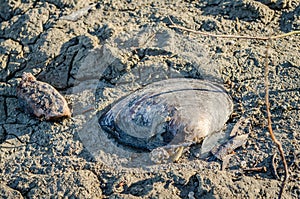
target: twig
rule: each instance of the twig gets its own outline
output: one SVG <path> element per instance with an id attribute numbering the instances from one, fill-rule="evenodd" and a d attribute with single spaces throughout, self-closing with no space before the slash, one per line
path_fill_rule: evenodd
<path id="1" fill-rule="evenodd" d="M 300 34 L 300 30 L 296 30 L 294 31 L 293 31 L 283 34 L 275 36 L 271 36 L 270 39 L 276 39 L 289 36 L 296 34 Z"/>
<path id="2" fill-rule="evenodd" d="M 276 162 L 275 164 L 276 154 L 275 152 L 272 157 L 272 165 L 271 163 L 272 167 L 272 172 L 274 176 L 276 179 L 280 179 L 277 173 L 276 166 L 277 168 Z"/>
<path id="3" fill-rule="evenodd" d="M 297 34 L 300 34 L 300 30 L 291 31 L 291 32 L 283 34 L 272 36 L 265 37 L 257 36 L 251 36 L 229 35 L 225 35 L 215 34 L 199 31 L 194 30 L 180 26 L 176 25 L 171 19 L 169 16 L 170 23 L 172 24 L 168 27 L 175 28 L 193 33 L 202 35 L 220 38 L 228 38 L 245 39 L 249 39 L 262 40 L 267 42 L 267 48 L 265 56 L 265 75 L 264 73 L 265 79 L 265 100 L 267 112 L 268 128 L 270 135 L 271 138 L 276 145 L 280 153 L 280 154 L 283 164 L 285 172 L 284 178 L 282 182 L 282 183 L 278 197 L 280 199 L 282 196 L 283 191 L 288 178 L 289 177 L 288 168 L 284 153 L 281 143 L 277 140 L 273 132 L 272 128 L 271 117 L 269 99 L 269 92 L 268 77 L 269 73 L 268 60 L 268 53 L 270 46 L 269 44 L 271 40 L 285 37 Z"/>
<path id="4" fill-rule="evenodd" d="M 243 171 L 250 172 L 267 172 L 267 168 L 264 166 L 260 167 L 248 168 L 243 169 Z"/>
<path id="5" fill-rule="evenodd" d="M 270 37 L 265 37 L 249 36 L 234 35 L 230 35 L 214 34 L 201 31 L 197 31 L 192 29 L 187 28 L 173 24 L 173 23 L 171 20 L 172 25 L 171 25 L 168 27 L 175 28 L 186 31 L 191 32 L 196 34 L 200 34 L 206 36 L 216 37 L 223 38 L 229 38 L 246 39 L 251 39 L 264 40 L 268 40 L 269 38 Z"/>
<path id="6" fill-rule="evenodd" d="M 277 146 L 278 149 L 280 153 L 281 159 L 282 159 L 285 172 L 284 178 L 282 182 L 282 183 L 278 197 L 280 199 L 282 196 L 283 191 L 287 180 L 289 175 L 288 170 L 287 162 L 286 161 L 283 148 L 282 147 L 281 142 L 278 141 L 275 136 L 272 129 L 272 125 L 271 116 L 269 98 L 269 82 L 268 78 L 269 72 L 268 59 L 268 55 L 270 47 L 270 43 L 271 39 L 267 41 L 267 48 L 265 54 L 265 75 L 264 73 L 265 79 L 265 99 L 267 115 L 268 124 L 268 128 L 270 136 L 273 141 Z"/>
<path id="7" fill-rule="evenodd" d="M 175 28 L 193 33 L 202 35 L 207 36 L 215 37 L 220 38 L 227 38 L 244 39 L 251 39 L 262 40 L 266 41 L 272 39 L 277 39 L 293 35 L 298 34 L 300 34 L 300 30 L 297 30 L 282 34 L 273 36 L 267 36 L 263 37 L 259 36 L 253 36 L 245 35 L 247 36 L 237 35 L 231 35 L 215 34 L 201 31 L 197 31 L 192 29 L 187 28 L 174 24 L 174 22 L 169 18 L 170 21 L 172 25 L 171 25 L 168 27 Z"/>

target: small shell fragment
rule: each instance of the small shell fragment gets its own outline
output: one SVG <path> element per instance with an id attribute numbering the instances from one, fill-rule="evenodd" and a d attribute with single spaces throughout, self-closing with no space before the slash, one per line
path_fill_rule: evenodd
<path id="1" fill-rule="evenodd" d="M 228 155 L 232 152 L 237 148 L 243 145 L 246 141 L 248 137 L 248 134 L 246 134 L 242 135 L 236 136 L 232 138 L 227 142 L 224 144 L 220 146 L 215 146 L 211 151 L 214 156 L 220 160 L 222 160 L 223 161 L 226 157 Z"/>
<path id="2" fill-rule="evenodd" d="M 21 107 L 28 113 L 33 114 L 37 117 L 41 118 L 45 118 L 47 120 L 55 120 L 64 117 L 71 117 L 71 112 L 66 101 L 62 95 L 53 87 L 45 82 L 37 81 L 35 77 L 30 73 L 23 73 L 21 82 L 17 87 L 17 94 Z"/>

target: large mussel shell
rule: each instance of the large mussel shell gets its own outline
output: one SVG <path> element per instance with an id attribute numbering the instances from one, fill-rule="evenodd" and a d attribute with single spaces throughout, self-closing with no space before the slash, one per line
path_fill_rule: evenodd
<path id="1" fill-rule="evenodd" d="M 119 143 L 139 150 L 150 151 L 158 147 L 169 145 L 178 145 L 206 137 L 214 132 L 219 131 L 224 125 L 232 111 L 233 107 L 232 100 L 226 93 L 222 87 L 215 83 L 197 79 L 177 78 L 160 81 L 150 84 L 141 89 L 136 91 L 114 104 L 111 109 L 102 115 L 98 121 L 102 129 Z"/>

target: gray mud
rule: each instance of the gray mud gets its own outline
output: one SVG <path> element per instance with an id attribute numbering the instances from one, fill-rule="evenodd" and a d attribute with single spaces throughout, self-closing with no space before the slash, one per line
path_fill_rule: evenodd
<path id="1" fill-rule="evenodd" d="M 3 198 L 199 198 L 276 198 L 279 192 L 280 181 L 283 177 L 283 169 L 278 152 L 268 134 L 264 101 L 264 58 L 266 45 L 264 41 L 216 38 L 198 35 L 170 28 L 170 19 L 177 25 L 216 34 L 264 36 L 286 33 L 300 28 L 300 2 L 296 0 L 242 0 L 180 1 L 175 3 L 171 1 L 104 1 L 100 3 L 93 1 L 63 1 L 57 0 L 35 1 L 5 1 L 0 4 L 0 162 L 0 193 Z M 151 82 L 174 77 L 181 77 L 205 79 L 223 84 L 234 101 L 234 111 L 224 131 L 230 132 L 234 125 L 242 118 L 248 118 L 249 124 L 240 128 L 238 134 L 250 133 L 246 143 L 235 151 L 225 171 L 221 171 L 221 162 L 217 160 L 198 159 L 199 148 L 195 147 L 188 148 L 180 162 L 147 167 L 143 164 L 122 164 L 123 160 L 128 162 L 127 155 L 122 152 L 124 160 L 112 153 L 113 149 L 126 151 L 99 132 L 98 116 L 114 102 Z M 284 193 L 284 198 L 300 198 L 300 172 L 299 168 L 300 142 L 300 78 L 300 49 L 299 34 L 271 42 L 269 59 L 270 99 L 274 132 L 283 145 L 290 172 L 290 177 Z M 65 96 L 73 112 L 72 118 L 56 122 L 49 122 L 38 119 L 25 113 L 20 109 L 16 95 L 16 87 L 20 80 L 23 72 L 31 72 L 39 80 L 51 84 Z M 243 168 L 266 167 L 266 172 L 245 172 Z M 111 147 L 108 151 L 106 143 Z"/>

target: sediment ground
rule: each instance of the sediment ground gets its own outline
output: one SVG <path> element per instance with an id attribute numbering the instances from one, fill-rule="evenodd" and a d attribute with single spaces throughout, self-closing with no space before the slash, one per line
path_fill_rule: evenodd
<path id="1" fill-rule="evenodd" d="M 296 0 L 245 0 L 175 1 L 91 1 L 44 0 L 40 1 L 15 1 L 3 0 L 0 5 L 0 184 L 1 198 L 206 198 L 277 198 L 284 172 L 279 153 L 268 133 L 267 126 L 265 100 L 264 73 L 265 61 L 269 64 L 270 101 L 274 133 L 283 146 L 290 173 L 282 198 L 300 198 L 300 173 L 299 169 L 300 147 L 300 35 L 293 35 L 267 42 L 263 40 L 251 39 L 219 38 L 197 34 L 170 27 L 176 25 L 211 34 L 232 35 L 244 35 L 262 37 L 282 34 L 300 29 L 300 2 Z M 226 125 L 226 131 L 230 131 L 241 118 L 245 118 L 250 122 L 238 129 L 238 134 L 250 133 L 246 143 L 235 151 L 225 170 L 221 170 L 222 161 L 216 160 L 198 159 L 196 146 L 186 150 L 182 159 L 177 163 L 147 167 L 124 164 L 122 158 L 128 161 L 127 154 L 123 156 L 114 142 L 116 156 L 110 147 L 104 147 L 109 141 L 97 125 L 99 115 L 117 100 L 152 82 L 173 77 L 181 77 L 205 79 L 222 83 L 233 100 L 234 110 Z M 72 118 L 56 121 L 44 121 L 24 112 L 17 99 L 16 88 L 20 81 L 23 72 L 30 72 L 39 80 L 51 84 L 65 97 L 73 113 Z M 269 45 L 269 57 L 265 59 L 266 46 Z M 258 169 L 266 167 L 266 171 Z"/>

